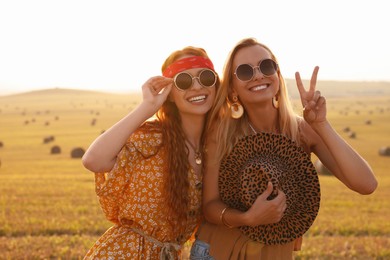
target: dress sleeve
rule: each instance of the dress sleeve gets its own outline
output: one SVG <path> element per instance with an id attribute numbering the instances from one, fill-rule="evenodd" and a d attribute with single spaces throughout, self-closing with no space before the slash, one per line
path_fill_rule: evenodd
<path id="1" fill-rule="evenodd" d="M 153 124 L 143 124 L 136 132 L 131 135 L 124 146 L 119 153 L 115 164 L 111 171 L 104 173 L 95 173 L 95 189 L 102 209 L 107 219 L 115 223 L 119 223 L 120 206 L 126 204 L 124 200 L 124 192 L 128 185 L 133 172 L 134 167 L 143 160 L 157 153 L 162 144 L 162 137 L 161 130 Z"/>
<path id="2" fill-rule="evenodd" d="M 119 214 L 119 206 L 124 203 L 122 194 L 124 190 L 127 185 L 132 169 L 133 161 L 135 161 L 137 157 L 137 154 L 135 149 L 131 142 L 128 142 L 121 150 L 117 157 L 117 161 L 111 171 L 104 173 L 95 173 L 95 187 L 97 196 L 98 196 L 101 207 L 107 219 L 115 223 L 119 222 L 118 216 Z"/>

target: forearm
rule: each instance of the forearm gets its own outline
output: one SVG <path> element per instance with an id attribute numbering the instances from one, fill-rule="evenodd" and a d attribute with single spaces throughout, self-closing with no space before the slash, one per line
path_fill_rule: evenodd
<path id="1" fill-rule="evenodd" d="M 204 210 L 204 215 L 207 221 L 214 224 L 221 225 L 226 225 L 232 227 L 237 227 L 245 225 L 248 225 L 245 212 L 240 211 L 229 207 L 224 203 L 220 201 L 213 201 L 215 202 L 210 202 L 204 205 L 203 212 Z"/>
<path id="2" fill-rule="evenodd" d="M 351 189 L 362 194 L 369 194 L 373 192 L 377 186 L 377 182 L 371 168 L 365 160 L 332 128 L 328 121 L 325 121 L 312 126 L 325 144 L 337 165 L 339 172 L 339 179 Z"/>
<path id="3" fill-rule="evenodd" d="M 98 137 L 90 146 L 87 150 L 82 159 L 84 166 L 93 172 L 103 172 L 111 170 L 111 169 L 115 163 L 117 155 L 125 144 L 130 135 L 144 122 L 153 115 L 153 112 L 149 110 L 143 102 L 130 113 Z"/>

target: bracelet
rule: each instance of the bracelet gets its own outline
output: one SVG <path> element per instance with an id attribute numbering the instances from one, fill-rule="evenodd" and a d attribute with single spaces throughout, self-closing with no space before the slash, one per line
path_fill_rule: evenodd
<path id="1" fill-rule="evenodd" d="M 220 216 L 220 220 L 224 226 L 225 225 L 227 228 L 231 229 L 229 228 L 233 228 L 233 226 L 228 223 L 225 219 L 224 216 L 228 209 L 230 209 L 230 207 L 225 207 L 221 212 Z"/>

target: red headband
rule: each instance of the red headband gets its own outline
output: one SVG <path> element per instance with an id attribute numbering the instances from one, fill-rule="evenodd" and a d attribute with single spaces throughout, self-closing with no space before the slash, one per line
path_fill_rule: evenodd
<path id="1" fill-rule="evenodd" d="M 213 64 L 210 59 L 200 56 L 193 56 L 185 58 L 176 61 L 167 67 L 163 72 L 163 76 L 171 78 L 178 73 L 188 69 L 197 68 L 208 68 L 214 71 L 214 67 Z"/>

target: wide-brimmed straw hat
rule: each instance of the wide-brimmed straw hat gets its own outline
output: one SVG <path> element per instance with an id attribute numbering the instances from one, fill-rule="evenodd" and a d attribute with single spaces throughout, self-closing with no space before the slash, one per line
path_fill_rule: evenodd
<path id="1" fill-rule="evenodd" d="M 242 232 L 253 240 L 270 245 L 287 243 L 302 236 L 312 225 L 318 213 L 320 205 L 320 186 L 317 173 L 309 155 L 292 140 L 280 134 L 264 133 L 258 133 L 240 139 L 230 154 L 223 159 L 220 166 L 219 187 L 221 198 L 228 206 L 247 212 L 258 196 L 265 191 L 269 180 L 273 183 L 274 191 L 268 199 L 273 199 L 277 194 L 278 189 L 283 191 L 286 195 L 287 207 L 283 217 L 278 223 L 261 225 L 255 227 L 243 226 L 239 227 Z"/>

